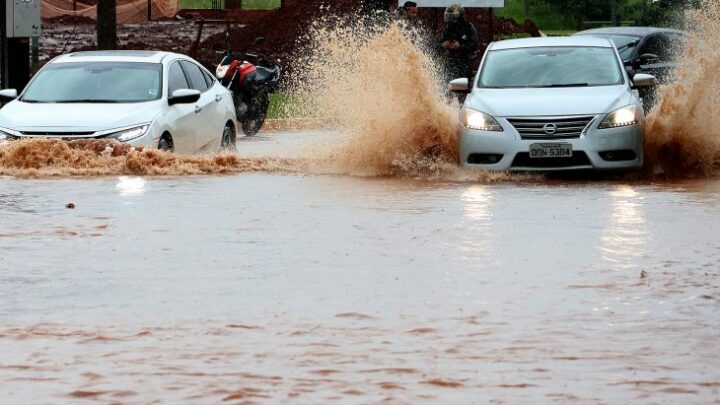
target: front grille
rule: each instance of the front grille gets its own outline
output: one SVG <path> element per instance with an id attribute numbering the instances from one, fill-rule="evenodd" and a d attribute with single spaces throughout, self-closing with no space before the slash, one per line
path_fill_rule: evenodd
<path id="1" fill-rule="evenodd" d="M 40 131 L 25 131 L 20 133 L 25 136 L 38 137 L 53 137 L 66 138 L 83 137 L 87 137 L 94 134 L 96 131 L 84 132 L 62 132 Z"/>
<path id="2" fill-rule="evenodd" d="M 522 139 L 542 140 L 563 139 L 575 139 L 579 138 L 589 124 L 594 120 L 595 116 L 568 116 L 564 117 L 547 117 L 525 118 L 507 118 L 508 122 L 517 130 Z"/>
<path id="3" fill-rule="evenodd" d="M 582 166 L 591 166 L 591 162 L 585 152 L 579 151 L 574 151 L 572 157 L 560 158 L 531 158 L 527 152 L 519 153 L 517 154 L 512 163 L 512 167 L 541 168 L 556 168 Z"/>

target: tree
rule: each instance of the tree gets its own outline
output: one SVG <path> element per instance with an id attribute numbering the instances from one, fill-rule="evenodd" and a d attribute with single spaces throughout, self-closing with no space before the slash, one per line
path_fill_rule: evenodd
<path id="1" fill-rule="evenodd" d="M 117 35 L 116 12 L 116 0 L 98 0 L 97 7 L 97 49 L 102 50 L 112 50 L 117 49 Z"/>
<path id="2" fill-rule="evenodd" d="M 668 26 L 678 28 L 683 27 L 684 11 L 694 8 L 701 8 L 701 0 L 645 0 L 640 21 L 642 25 L 661 26 Z"/>

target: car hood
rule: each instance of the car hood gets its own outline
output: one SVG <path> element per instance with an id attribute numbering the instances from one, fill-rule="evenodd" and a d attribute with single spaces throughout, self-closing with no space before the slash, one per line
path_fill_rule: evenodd
<path id="1" fill-rule="evenodd" d="M 47 130 L 72 131 L 99 131 L 130 126 L 142 123 L 151 122 L 157 113 L 161 101 L 137 103 L 107 104 L 79 103 L 27 103 L 16 100 L 6 105 L 0 112 L 0 126 L 21 131 L 43 131 Z"/>
<path id="2" fill-rule="evenodd" d="M 593 87 L 553 88 L 489 89 L 478 88 L 473 91 L 465 104 L 469 108 L 481 111 L 498 117 L 537 116 L 600 114 L 608 113 L 616 109 L 632 103 L 632 94 L 626 86 L 601 86 Z"/>

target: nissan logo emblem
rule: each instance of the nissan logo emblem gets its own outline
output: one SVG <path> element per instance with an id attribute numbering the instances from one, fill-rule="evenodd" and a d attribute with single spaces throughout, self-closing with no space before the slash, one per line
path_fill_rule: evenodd
<path id="1" fill-rule="evenodd" d="M 546 134 L 551 135 L 555 134 L 557 132 L 557 128 L 556 124 L 551 123 L 547 123 L 549 124 L 544 125 L 543 130 Z"/>

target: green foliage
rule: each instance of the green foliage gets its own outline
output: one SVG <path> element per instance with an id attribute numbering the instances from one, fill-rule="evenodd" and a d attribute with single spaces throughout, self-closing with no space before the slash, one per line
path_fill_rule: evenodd
<path id="1" fill-rule="evenodd" d="M 213 1 L 211 0 L 181 0 L 180 5 L 182 9 L 211 9 Z"/>
<path id="2" fill-rule="evenodd" d="M 521 24 L 527 19 L 531 20 L 542 30 L 548 30 L 569 29 L 574 28 L 572 20 L 563 15 L 553 3 L 557 0 L 505 0 L 505 8 L 495 9 L 495 15 L 502 17 L 511 18 Z M 525 1 L 529 1 L 529 14 L 525 14 Z"/>
<path id="3" fill-rule="evenodd" d="M 685 10 L 701 7 L 701 0 L 657 0 L 655 1 L 647 0 L 641 5 L 640 12 L 640 20 L 642 25 L 661 26 L 666 26 L 676 28 L 683 28 L 684 24 L 683 18 Z"/>
<path id="4" fill-rule="evenodd" d="M 301 98 L 295 95 L 282 93 L 270 93 L 270 103 L 268 111 L 268 118 L 272 119 L 283 118 L 295 118 L 306 117 L 310 115 L 303 107 L 307 103 L 303 103 Z"/>
<path id="5" fill-rule="evenodd" d="M 272 9 L 280 7 L 281 0 L 242 0 L 242 9 Z"/>
<path id="6" fill-rule="evenodd" d="M 612 0 L 505 0 L 505 8 L 495 9 L 498 16 L 512 18 L 520 24 L 526 19 L 530 19 L 543 31 L 556 33 L 566 31 L 572 31 L 608 25 L 612 19 L 611 10 Z M 680 27 L 684 10 L 690 8 L 699 6 L 700 0 L 617 0 L 617 8 L 618 16 L 623 25 L 642 25 Z"/>

